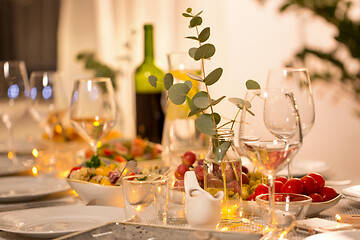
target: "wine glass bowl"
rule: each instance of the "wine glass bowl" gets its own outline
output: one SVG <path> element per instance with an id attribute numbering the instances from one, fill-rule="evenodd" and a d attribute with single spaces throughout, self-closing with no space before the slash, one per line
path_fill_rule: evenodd
<path id="1" fill-rule="evenodd" d="M 15 122 L 23 116 L 27 109 L 28 103 L 29 87 L 27 73 L 25 63 L 22 61 L 0 61 L 0 116 L 8 131 L 8 158 L 16 161 L 16 156 L 14 148 L 12 143 L 13 139 L 12 134 L 14 122 Z"/>
<path id="2" fill-rule="evenodd" d="M 30 97 L 31 101 L 30 108 L 30 112 L 32 116 L 39 124 L 45 131 L 50 141 L 52 141 L 53 134 L 55 126 L 60 123 L 67 111 L 68 105 L 65 90 L 60 73 L 52 71 L 36 71 L 31 73 L 30 78 Z"/>
<path id="3" fill-rule="evenodd" d="M 264 237 L 264 239 L 275 239 L 279 237 L 278 219 L 275 213 L 275 195 L 274 182 L 277 172 L 286 166 L 293 158 L 301 147 L 302 141 L 302 134 L 300 124 L 300 119 L 293 93 L 283 89 L 269 89 L 267 90 L 249 90 L 246 92 L 245 101 L 241 115 L 240 125 L 239 144 L 240 148 L 252 162 L 259 171 L 268 176 L 269 182 L 269 220 L 267 224 L 268 233 Z"/>
<path id="4" fill-rule="evenodd" d="M 70 106 L 70 122 L 75 129 L 84 140 L 89 143 L 92 149 L 93 155 L 97 155 L 97 144 L 103 137 L 107 135 L 116 123 L 117 115 L 117 109 L 114 90 L 110 78 L 93 78 L 87 79 L 79 79 L 75 81 Z"/>

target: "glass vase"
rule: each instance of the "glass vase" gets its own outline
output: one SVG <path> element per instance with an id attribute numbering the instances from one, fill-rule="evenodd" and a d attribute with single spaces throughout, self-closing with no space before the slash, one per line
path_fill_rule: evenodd
<path id="1" fill-rule="evenodd" d="M 204 189 L 213 195 L 214 195 L 219 191 L 224 191 L 224 198 L 222 202 L 222 222 L 226 223 L 236 222 L 241 218 L 242 212 L 242 164 L 241 159 L 234 145 L 234 134 L 233 130 L 227 129 L 223 130 L 218 130 L 217 134 L 214 135 L 209 138 L 209 144 L 208 151 L 204 159 Z"/>

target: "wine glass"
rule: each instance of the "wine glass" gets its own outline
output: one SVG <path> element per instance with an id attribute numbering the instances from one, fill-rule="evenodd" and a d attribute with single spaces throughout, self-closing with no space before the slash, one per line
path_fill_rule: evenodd
<path id="1" fill-rule="evenodd" d="M 24 114 L 27 108 L 28 104 L 28 95 L 29 89 L 27 73 L 25 63 L 22 61 L 0 61 L 0 115 L 1 119 L 4 123 L 8 131 L 8 159 L 12 160 L 14 164 L 17 163 L 15 150 L 13 146 L 13 128 L 14 122 L 21 118 Z"/>
<path id="2" fill-rule="evenodd" d="M 282 230 L 278 225 L 278 221 L 274 209 L 275 195 L 274 182 L 277 172 L 286 166 L 293 158 L 300 148 L 302 143 L 302 131 L 300 125 L 300 119 L 294 97 L 292 92 L 286 90 L 276 89 L 267 90 L 247 90 L 243 109 L 241 114 L 239 144 L 241 149 L 252 162 L 259 171 L 268 176 L 269 184 L 269 216 L 267 229 L 268 233 L 264 235 L 264 239 L 277 239 Z"/>
<path id="3" fill-rule="evenodd" d="M 314 123 L 315 119 L 315 110 L 313 97 L 312 93 L 310 77 L 306 68 L 279 68 L 277 69 L 270 69 L 268 75 L 266 88 L 269 89 L 275 88 L 280 89 L 290 89 L 294 94 L 299 113 L 301 120 L 302 133 L 304 137 L 311 129 Z M 291 162 L 288 166 L 288 177 L 292 179 L 292 165 Z"/>
<path id="4" fill-rule="evenodd" d="M 93 155 L 97 156 L 97 146 L 99 141 L 110 132 L 111 128 L 113 128 L 116 122 L 117 116 L 117 109 L 114 90 L 110 78 L 86 78 L 76 80 L 74 84 L 70 107 L 70 120 L 72 125 L 82 138 L 90 144 Z"/>
<path id="5" fill-rule="evenodd" d="M 52 147 L 52 142 L 53 138 L 54 128 L 57 124 L 61 123 L 61 120 L 66 113 L 67 109 L 67 98 L 63 82 L 60 73 L 52 71 L 36 71 L 31 73 L 30 78 L 30 98 L 31 100 L 30 109 L 29 109 L 32 116 L 39 124 L 45 131 L 50 141 L 50 150 Z"/>
<path id="6" fill-rule="evenodd" d="M 205 146 L 205 141 L 201 137 L 201 133 L 195 128 L 195 117 L 188 117 L 190 110 L 189 102 L 187 101 L 181 105 L 174 105 L 171 101 L 167 101 L 165 109 L 166 114 L 165 119 L 162 139 L 163 153 L 163 158 L 165 162 L 169 162 L 171 166 L 177 166 L 180 155 L 189 150 L 197 150 L 200 148 Z M 199 82 L 192 80 L 187 74 L 201 75 L 201 63 L 195 61 L 185 52 L 168 53 L 169 72 L 174 76 L 174 83 L 184 82 L 188 80 L 192 81 L 192 87 L 189 93 L 190 98 L 198 92 L 198 88 Z"/>

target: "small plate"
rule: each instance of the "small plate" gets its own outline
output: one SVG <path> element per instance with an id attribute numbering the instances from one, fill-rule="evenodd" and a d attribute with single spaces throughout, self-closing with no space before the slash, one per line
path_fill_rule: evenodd
<path id="1" fill-rule="evenodd" d="M 321 174 L 325 174 L 329 169 L 329 164 L 323 161 L 316 160 L 312 159 L 294 159 L 294 161 L 292 161 L 292 168 L 293 176 L 296 177 L 301 177 L 306 175 L 312 172 L 317 172 Z M 288 171 L 286 166 L 285 168 L 280 171 L 277 175 L 280 176 L 288 176 Z"/>
<path id="2" fill-rule="evenodd" d="M 55 178 L 47 177 L 20 176 L 19 176 L 14 177 L 6 177 L 0 178 L 0 202 L 16 202 L 27 201 L 37 199 L 50 194 L 67 190 L 71 189 L 65 180 Z"/>
<path id="3" fill-rule="evenodd" d="M 18 154 L 17 157 L 17 163 L 16 163 L 9 159 L 7 157 L 5 154 L 1 153 L 0 156 L 0 176 L 9 175 L 23 172 L 31 170 L 31 169 L 34 165 L 34 160 L 31 154 Z"/>
<path id="4" fill-rule="evenodd" d="M 305 238 L 307 240 L 326 240 L 331 239 L 342 240 L 346 240 L 359 239 L 360 233 L 360 231 L 358 230 L 348 230 L 346 231 L 337 231 L 324 233 L 318 234 L 313 235 Z"/>
<path id="5" fill-rule="evenodd" d="M 125 221 L 125 214 L 124 209 L 113 207 L 72 205 L 70 206 L 62 206 L 39 208 L 29 209 L 25 210 L 1 213 L 0 216 L 0 230 L 20 234 L 31 237 L 46 238 L 53 238 L 74 232 L 86 230 L 111 222 L 118 222 Z"/>

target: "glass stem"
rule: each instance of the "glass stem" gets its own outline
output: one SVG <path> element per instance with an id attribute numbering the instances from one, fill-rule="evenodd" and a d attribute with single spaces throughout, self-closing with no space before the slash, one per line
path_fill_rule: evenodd
<path id="1" fill-rule="evenodd" d="M 52 126 L 48 126 L 46 130 L 48 137 L 49 142 L 48 143 L 48 147 L 49 157 L 50 161 L 49 159 L 50 165 L 51 165 L 55 164 L 55 160 L 54 147 L 53 136 L 54 136 L 53 132 L 54 128 Z"/>
<path id="2" fill-rule="evenodd" d="M 292 164 L 290 161 L 287 166 L 288 172 L 288 179 L 292 179 L 293 178 L 292 169 Z"/>
<path id="3" fill-rule="evenodd" d="M 15 151 L 13 145 L 13 128 L 11 123 L 9 123 L 5 125 L 7 125 L 8 135 L 8 142 L 7 140 L 8 148 L 8 159 L 10 159 L 15 165 L 17 162 L 17 160 Z"/>
<path id="4" fill-rule="evenodd" d="M 268 225 L 269 224 L 270 229 L 274 229 L 276 227 L 277 223 L 275 213 L 275 183 L 274 185 L 275 180 L 275 176 L 276 175 L 272 174 L 268 176 L 269 184 L 269 221 Z"/>
<path id="5" fill-rule="evenodd" d="M 93 154 L 93 156 L 97 156 L 97 142 L 92 142 L 91 144 L 90 142 L 92 152 Z"/>

